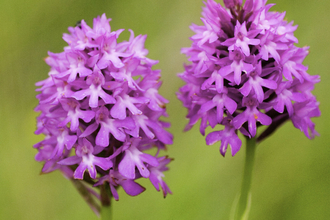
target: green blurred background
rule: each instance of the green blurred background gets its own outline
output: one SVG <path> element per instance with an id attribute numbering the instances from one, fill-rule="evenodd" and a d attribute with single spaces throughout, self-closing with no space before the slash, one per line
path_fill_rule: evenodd
<path id="1" fill-rule="evenodd" d="M 51 1 L 47 0 L 0 0 L 0 102 L 0 219 L 33 219 L 37 220 L 98 219 L 85 203 L 70 182 L 58 172 L 39 176 L 42 164 L 34 161 L 34 155 L 38 152 L 31 146 L 43 138 L 33 134 L 36 125 L 35 118 L 37 114 L 33 110 L 37 103 L 34 83 L 46 78 L 49 68 L 43 60 L 47 55 L 47 51 L 61 52 L 66 44 L 62 39 L 62 34 L 79 20 L 84 19 L 91 27 L 93 18 L 103 13 L 112 18 L 111 24 L 112 30 L 121 29 L 133 29 L 136 34 L 149 34 L 145 45 L 149 52 L 149 58 L 160 60 L 156 68 L 161 69 L 163 84 L 160 93 L 171 101 L 167 106 L 172 126 L 170 130 L 174 135 L 174 144 L 168 147 L 168 154 L 175 159 L 171 164 L 165 179 L 174 194 L 165 199 L 152 186 L 148 180 L 139 180 L 147 189 L 144 193 L 132 198 L 119 189 L 120 202 L 113 202 L 113 220 L 139 219 L 229 219 L 231 205 L 240 189 L 245 150 L 244 146 L 234 158 L 228 154 L 224 159 L 219 152 L 219 142 L 213 146 L 206 146 L 204 138 L 199 133 L 197 126 L 189 132 L 183 133 L 186 112 L 174 94 L 183 83 L 175 75 L 183 70 L 183 64 L 187 58 L 179 52 L 181 47 L 189 47 L 191 43 L 188 38 L 193 34 L 188 27 L 192 23 L 201 24 L 200 15 L 203 4 L 201 0 L 82 0 L 78 1 L 70 0 Z M 326 0 L 313 1 L 305 0 L 274 0 L 267 3 L 276 3 L 272 10 L 287 11 L 286 20 L 294 20 L 299 27 L 295 34 L 299 41 L 299 46 L 310 45 L 310 53 L 304 63 L 309 66 L 309 74 L 321 74 L 321 83 L 317 84 L 314 93 L 320 102 L 322 116 L 313 120 L 320 135 L 313 140 L 307 139 L 303 133 L 293 127 L 290 121 L 258 147 L 252 186 L 253 197 L 250 219 L 309 219 L 330 219 L 330 177 L 329 118 L 329 92 L 325 92 L 329 84 L 330 54 L 330 21 L 328 12 L 330 1 Z M 130 32 L 126 31 L 121 35 L 121 40 L 128 39 Z"/>

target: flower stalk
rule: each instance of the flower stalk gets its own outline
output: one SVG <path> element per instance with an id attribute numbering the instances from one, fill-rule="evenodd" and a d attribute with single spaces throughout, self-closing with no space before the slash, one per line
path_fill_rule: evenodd
<path id="1" fill-rule="evenodd" d="M 111 204 L 107 205 L 109 206 L 102 206 L 101 213 L 101 220 L 111 220 L 112 218 L 112 213 Z"/>
<path id="2" fill-rule="evenodd" d="M 256 147 L 256 138 L 246 138 L 246 151 L 244 169 L 243 177 L 242 182 L 241 191 L 236 211 L 235 220 L 247 220 L 250 209 L 251 201 L 251 189 L 252 175 L 254 163 Z"/>
<path id="3" fill-rule="evenodd" d="M 107 187 L 106 189 L 106 184 L 104 184 L 100 186 L 101 204 L 102 205 L 101 212 L 101 219 L 104 220 L 111 220 L 112 218 L 111 200 L 111 195 L 108 189 Z"/>

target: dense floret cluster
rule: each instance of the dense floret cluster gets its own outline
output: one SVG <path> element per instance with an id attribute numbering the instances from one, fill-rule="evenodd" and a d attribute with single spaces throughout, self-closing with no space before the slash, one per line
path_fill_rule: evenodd
<path id="1" fill-rule="evenodd" d="M 194 24 L 190 27 L 196 34 L 190 38 L 193 42 L 191 47 L 182 49 L 183 53 L 187 55 L 191 64 L 185 66 L 185 71 L 178 76 L 187 83 L 178 91 L 178 97 L 188 110 L 187 118 L 190 120 L 185 130 L 189 129 L 201 118 L 200 132 L 205 136 L 205 130 L 209 125 L 213 128 L 219 124 L 224 126 L 223 130 L 210 132 L 206 138 L 206 143 L 210 145 L 221 140 L 220 152 L 224 156 L 229 144 L 233 156 L 238 152 L 241 146 L 241 141 L 237 135 L 238 131 L 248 138 L 256 137 L 257 133 L 257 127 L 261 125 L 269 126 L 256 139 L 260 141 L 271 134 L 275 129 L 287 120 L 291 120 L 294 126 L 304 132 L 308 138 L 313 138 L 317 133 L 314 129 L 314 124 L 310 118 L 320 116 L 319 104 L 311 92 L 314 88 L 314 84 L 319 82 L 319 76 L 312 76 L 307 73 L 307 67 L 301 64 L 308 53 L 308 47 L 300 48 L 294 45 L 298 41 L 294 34 L 297 26 L 293 26 L 293 22 L 283 20 L 285 13 L 273 12 L 269 11 L 273 4 L 266 5 L 266 0 L 246 0 L 243 7 L 242 0 L 224 0 L 225 8 L 212 0 L 208 0 L 204 5 L 201 19 L 204 25 L 200 26 Z"/>
<path id="2" fill-rule="evenodd" d="M 148 178 L 158 191 L 162 189 L 164 196 L 171 191 L 163 180 L 163 171 L 168 170 L 167 164 L 172 160 L 166 156 L 159 156 L 159 151 L 165 149 L 165 145 L 172 144 L 172 135 L 164 129 L 170 126 L 159 119 L 163 116 L 167 116 L 165 106 L 168 101 L 158 93 L 158 89 L 161 85 L 159 70 L 152 70 L 152 66 L 158 62 L 147 58 L 148 50 L 143 47 L 147 35 L 134 37 L 133 30 L 128 41 L 117 43 L 117 38 L 123 30 L 111 31 L 108 18 L 104 15 L 95 19 L 91 29 L 83 20 L 75 27 L 69 27 L 70 34 L 64 34 L 63 38 L 68 44 L 61 53 L 50 53 L 45 61 L 51 68 L 47 79 L 36 84 L 40 93 L 37 96 L 39 103 L 35 110 L 41 112 L 37 120 L 37 127 L 36 134 L 44 134 L 46 138 L 34 146 L 38 150 L 36 161 L 45 162 L 41 172 L 46 173 L 56 170 L 61 170 L 67 178 L 80 179 L 97 187 L 104 184 L 108 184 L 113 197 L 118 200 L 117 188 L 121 186 L 127 194 L 134 196 L 139 194 L 146 189 L 134 181 L 140 177 Z M 144 152 L 153 148 L 157 148 L 154 155 Z"/>

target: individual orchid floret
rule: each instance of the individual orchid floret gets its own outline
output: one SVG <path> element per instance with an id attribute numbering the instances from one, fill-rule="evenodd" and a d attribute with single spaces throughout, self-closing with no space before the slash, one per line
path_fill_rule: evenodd
<path id="1" fill-rule="evenodd" d="M 119 35 L 119 33 L 113 33 L 108 37 L 103 38 L 101 46 L 103 53 L 104 53 L 100 60 L 99 60 L 97 64 L 100 69 L 104 69 L 111 64 L 115 67 L 118 68 L 125 66 L 120 58 L 120 57 L 127 56 L 125 57 L 129 56 L 128 54 L 118 51 L 117 46 L 117 39 Z"/>
<path id="2" fill-rule="evenodd" d="M 169 168 L 165 166 L 171 161 L 171 159 L 165 156 L 163 157 L 161 157 L 157 158 L 158 162 L 159 165 L 154 167 L 150 167 L 150 174 L 149 178 L 151 182 L 157 190 L 158 192 L 160 189 L 160 188 L 162 189 L 164 197 L 166 197 L 167 193 L 172 193 L 171 191 L 163 179 L 164 175 L 163 171 L 169 170 L 167 169 Z"/>
<path id="3" fill-rule="evenodd" d="M 125 154 L 118 167 L 119 172 L 124 176 L 130 179 L 135 179 L 135 167 L 137 168 L 141 176 L 148 178 L 150 174 L 150 171 L 146 168 L 147 164 L 149 164 L 152 166 L 158 166 L 159 164 L 156 158 L 148 154 L 142 153 L 137 147 L 140 141 L 140 139 L 135 139 L 131 140 L 132 144 L 125 150 Z"/>
<path id="4" fill-rule="evenodd" d="M 117 190 L 117 186 L 121 186 L 128 195 L 133 196 L 134 196 L 138 195 L 144 191 L 145 191 L 145 188 L 140 185 L 133 180 L 123 176 L 117 171 L 115 171 L 111 169 L 108 175 L 102 176 L 99 180 L 94 186 L 98 186 L 103 184 L 107 182 L 109 184 L 112 196 L 118 201 L 119 200 L 119 196 Z M 155 188 L 158 190 L 156 187 Z"/>
<path id="5" fill-rule="evenodd" d="M 88 77 L 87 76 L 86 83 L 88 86 L 89 84 L 89 88 L 80 90 L 71 95 L 71 96 L 77 100 L 82 100 L 86 97 L 89 96 L 89 105 L 91 108 L 95 108 L 99 106 L 98 102 L 100 97 L 105 103 L 106 104 L 112 104 L 116 103 L 115 99 L 110 95 L 104 91 L 105 90 L 101 87 L 103 86 L 105 82 L 105 78 L 98 67 L 96 66 L 95 65 L 94 72 L 94 73 Z"/>
<path id="6" fill-rule="evenodd" d="M 227 117 L 223 119 L 223 124 L 225 125 L 225 129 L 220 131 L 214 131 L 208 134 L 206 138 L 206 142 L 209 146 L 221 140 L 220 153 L 224 156 L 227 150 L 228 146 L 229 145 L 231 149 L 232 156 L 233 156 L 238 152 L 240 148 L 242 143 L 236 133 L 236 130 L 232 123 L 232 119 L 231 119 Z"/>
<path id="7" fill-rule="evenodd" d="M 230 80 L 230 81 L 235 83 L 235 84 L 239 85 L 241 81 L 242 73 L 243 72 L 247 73 L 248 72 L 252 71 L 253 67 L 253 65 L 245 61 L 245 58 L 243 54 L 239 49 L 235 48 L 235 50 L 231 51 L 229 51 L 229 55 L 228 57 L 231 62 L 231 64 L 226 66 L 224 66 L 219 70 L 219 74 L 223 76 L 224 77 L 232 73 L 234 74 L 233 79 L 235 80 Z M 232 78 L 227 77 L 228 80 Z"/>
<path id="8" fill-rule="evenodd" d="M 75 143 L 77 139 L 77 136 L 73 135 L 70 135 L 68 130 L 69 130 L 68 128 L 64 127 L 60 128 L 59 127 L 58 131 L 53 133 L 55 136 L 56 134 L 56 145 L 54 149 L 51 157 L 52 159 L 59 158 L 62 156 L 64 148 L 65 148 L 68 150 L 70 150 L 73 146 Z"/>
<path id="9" fill-rule="evenodd" d="M 69 61 L 69 65 L 68 70 L 57 74 L 56 73 L 56 77 L 59 78 L 64 77 L 68 75 L 69 76 L 67 80 L 69 82 L 73 82 L 76 78 L 78 73 L 80 77 L 84 77 L 90 75 L 93 71 L 85 66 L 87 57 L 86 55 L 82 53 L 77 51 L 78 52 L 67 52 L 66 57 L 67 55 L 67 60 Z"/>
<path id="10" fill-rule="evenodd" d="M 297 27 L 291 22 L 284 20 L 285 13 L 274 12 L 270 11 L 273 4 L 266 4 L 266 0 L 246 0 L 244 4 L 242 0 L 223 0 L 224 6 L 212 0 L 206 0 L 202 13 L 202 27 L 192 24 L 190 28 L 196 33 L 191 37 L 192 43 L 191 47 L 182 49 L 182 53 L 186 54 L 191 63 L 186 65 L 183 72 L 178 75 L 186 83 L 179 90 L 177 96 L 188 110 L 187 117 L 189 121 L 185 129 L 188 130 L 201 119 L 200 131 L 203 136 L 207 127 L 215 128 L 218 124 L 225 127 L 221 130 L 214 131 L 206 136 L 206 142 L 209 146 L 221 140 L 220 153 L 224 156 L 229 145 L 233 156 L 238 152 L 242 143 L 239 139 L 239 132 L 248 139 L 255 138 L 259 142 L 270 135 L 287 120 L 291 120 L 294 126 L 302 131 L 309 138 L 313 138 L 317 133 L 311 118 L 320 116 L 319 105 L 312 93 L 314 86 L 319 80 L 319 76 L 312 76 L 307 73 L 307 68 L 303 63 L 304 58 L 308 55 L 308 47 L 299 48 L 295 45 L 298 41 L 294 34 Z M 260 135 L 256 132 L 259 126 L 267 126 Z"/>
<path id="11" fill-rule="evenodd" d="M 135 37 L 133 31 L 129 30 L 131 34 L 129 41 L 117 42 L 120 34 L 123 30 L 111 31 L 108 18 L 104 14 L 94 19 L 92 29 L 83 20 L 74 27 L 69 27 L 69 34 L 64 34 L 63 38 L 69 45 L 65 47 L 63 52 L 57 54 L 49 52 L 49 56 L 45 60 L 50 67 L 49 77 L 45 80 L 36 83 L 39 103 L 35 110 L 41 112 L 37 119 L 37 127 L 36 134 L 45 134 L 45 139 L 34 146 L 38 151 L 35 159 L 40 162 L 44 162 L 43 173 L 59 170 L 68 178 L 72 178 L 73 182 L 82 181 L 77 188 L 84 194 L 88 193 L 98 198 L 105 198 L 97 193 L 99 188 L 102 195 L 104 187 L 109 187 L 112 195 L 115 199 L 119 199 L 117 189 L 121 186 L 128 195 L 135 196 L 146 190 L 134 181 L 139 178 L 149 178 L 152 183 L 156 183 L 156 179 L 161 186 L 165 195 L 171 192 L 162 178 L 170 159 L 166 159 L 158 153 L 168 144 L 172 144 L 173 136 L 166 129 L 170 124 L 159 120 L 163 116 L 167 116 L 165 104 L 169 102 L 159 94 L 158 90 L 161 85 L 160 76 L 160 71 L 151 69 L 158 61 L 147 58 L 148 50 L 143 47 L 147 35 L 139 35 Z M 157 148 L 155 155 L 145 151 L 153 148 Z M 94 203 L 88 202 L 93 210 L 99 210 Z M 159 191 L 158 183 L 153 185 Z"/>
<path id="12" fill-rule="evenodd" d="M 255 69 L 247 74 L 248 79 L 244 84 L 239 90 L 246 98 L 249 94 L 253 93 L 255 94 L 259 103 L 262 103 L 264 99 L 264 93 L 263 88 L 273 89 L 273 90 L 277 88 L 277 83 L 273 80 L 266 79 L 261 77 L 262 73 L 262 67 L 260 61 L 259 63 L 255 65 Z"/>
<path id="13" fill-rule="evenodd" d="M 80 119 L 87 123 L 91 121 L 95 116 L 95 112 L 93 111 L 82 111 L 80 108 L 80 104 L 74 99 L 69 98 L 71 99 L 61 99 L 60 102 L 63 108 L 63 110 L 67 111 L 67 117 L 58 125 L 62 127 L 63 127 L 67 125 L 67 123 L 70 123 L 70 130 L 74 132 L 78 129 L 79 125 L 79 119 Z"/>
<path id="14" fill-rule="evenodd" d="M 149 101 L 150 100 L 144 97 L 132 97 L 126 94 L 121 94 L 121 95 L 116 96 L 117 100 L 110 112 L 111 116 L 115 118 L 121 119 L 125 119 L 126 117 L 126 109 L 128 109 L 131 113 L 133 115 L 141 115 L 142 113 L 142 111 L 138 109 L 137 105 L 135 104 L 147 104 Z"/>
<path id="15" fill-rule="evenodd" d="M 243 98 L 243 106 L 246 107 L 245 111 L 237 115 L 233 120 L 233 126 L 237 129 L 241 128 L 242 125 L 246 122 L 247 122 L 248 129 L 251 136 L 254 137 L 256 134 L 256 124 L 258 120 L 262 125 L 270 125 L 272 121 L 270 117 L 263 113 L 258 109 L 259 105 L 259 104 L 256 98 L 252 96 L 248 96 Z"/>
<path id="16" fill-rule="evenodd" d="M 135 59 L 135 58 L 133 59 L 128 59 L 125 63 L 123 67 L 117 72 L 112 72 L 110 73 L 112 77 L 119 81 L 127 81 L 130 88 L 134 90 L 138 89 L 141 90 L 136 82 L 133 80 L 132 76 L 132 72 L 134 72 L 139 65 L 141 61 L 139 59 Z"/>
<path id="17" fill-rule="evenodd" d="M 315 131 L 315 124 L 312 122 L 310 118 L 319 116 L 320 115 L 319 104 L 315 99 L 316 98 L 311 98 L 311 99 L 301 103 L 296 103 L 293 105 L 294 113 L 292 117 L 292 121 L 294 126 L 304 132 L 304 133 L 307 137 L 311 139 L 315 137 L 314 136 L 319 134 Z"/>
<path id="18" fill-rule="evenodd" d="M 106 107 L 102 106 L 100 110 L 102 115 L 103 116 L 99 116 L 99 120 L 100 128 L 96 136 L 96 144 L 100 146 L 105 147 L 109 145 L 110 138 L 110 134 L 116 139 L 120 141 L 125 142 L 127 135 L 125 131 L 124 132 L 124 128 L 128 129 L 132 129 L 135 127 L 131 118 L 128 118 L 124 120 L 123 120 L 116 119 L 108 117 L 109 113 Z"/>
<path id="19" fill-rule="evenodd" d="M 108 159 L 94 156 L 93 153 L 95 151 L 93 146 L 87 139 L 83 138 L 78 140 L 78 144 L 76 148 L 76 156 L 69 157 L 58 162 L 58 164 L 63 165 L 68 165 L 79 164 L 79 165 L 74 172 L 74 178 L 77 179 L 83 179 L 83 175 L 86 169 L 88 171 L 91 178 L 95 179 L 97 171 L 95 166 L 97 166 L 104 170 L 106 170 L 110 169 L 113 165 L 112 161 Z"/>
<path id="20" fill-rule="evenodd" d="M 237 103 L 229 97 L 228 97 L 226 93 L 220 93 L 222 94 L 217 94 L 209 101 L 201 105 L 200 111 L 198 112 L 203 113 L 207 111 L 216 107 L 217 111 L 217 120 L 220 124 L 223 118 L 224 112 L 226 110 L 231 114 L 233 114 L 237 108 Z"/>
<path id="21" fill-rule="evenodd" d="M 141 61 L 146 63 L 148 65 L 154 65 L 158 63 L 158 61 L 147 58 L 146 55 L 148 54 L 148 50 L 145 48 L 144 47 L 144 43 L 146 39 L 147 36 L 145 35 L 139 35 L 136 37 L 134 37 L 134 33 L 132 30 L 128 30 L 132 33 L 131 34 L 129 41 L 130 43 L 127 49 L 128 54 L 129 52 L 131 53 L 133 58 L 135 57 L 139 59 L 141 59 Z"/>
<path id="22" fill-rule="evenodd" d="M 250 50 L 248 45 L 257 45 L 260 43 L 260 39 L 255 39 L 255 37 L 259 34 L 259 30 L 252 30 L 248 32 L 246 28 L 246 23 L 240 24 L 238 20 L 236 23 L 234 34 L 234 38 L 230 38 L 223 42 L 221 44 L 225 46 L 228 46 L 228 50 L 230 50 L 230 51 L 234 50 L 235 46 L 241 49 L 245 56 L 249 56 L 250 54 Z"/>
<path id="23" fill-rule="evenodd" d="M 273 105 L 274 110 L 275 110 L 280 113 L 284 113 L 285 108 L 286 109 L 290 117 L 293 115 L 294 111 L 292 103 L 293 101 L 297 103 L 302 102 L 306 100 L 306 96 L 301 93 L 293 91 L 294 87 L 289 81 L 285 81 L 278 85 L 278 87 L 276 91 L 277 98 L 273 100 L 274 104 Z"/>

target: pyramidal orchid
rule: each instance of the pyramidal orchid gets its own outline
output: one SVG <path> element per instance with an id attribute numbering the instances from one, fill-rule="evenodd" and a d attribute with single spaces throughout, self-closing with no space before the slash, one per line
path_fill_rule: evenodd
<path id="1" fill-rule="evenodd" d="M 299 42 L 293 34 L 297 27 L 291 22 L 284 20 L 285 13 L 274 12 L 270 11 L 273 4 L 266 5 L 266 0 L 246 0 L 243 6 L 242 0 L 224 0 L 224 7 L 212 0 L 207 0 L 203 9 L 202 18 L 203 25 L 200 26 L 193 24 L 190 29 L 196 33 L 191 37 L 192 43 L 191 47 L 182 49 L 182 53 L 186 54 L 191 63 L 186 65 L 184 72 L 178 75 L 185 83 L 176 94 L 188 111 L 187 117 L 189 121 L 185 130 L 189 130 L 201 118 L 200 133 L 205 136 L 205 129 L 209 126 L 215 130 L 206 135 L 206 144 L 211 145 L 220 142 L 220 152 L 224 157 L 229 147 L 233 156 L 240 150 L 242 142 L 239 138 L 239 133 L 247 139 L 246 157 L 246 163 L 240 199 L 236 215 L 236 219 L 246 216 L 249 190 L 255 145 L 270 135 L 281 125 L 289 120 L 309 138 L 313 138 L 317 133 L 311 118 L 320 116 L 319 103 L 311 92 L 320 79 L 317 75 L 309 75 L 303 61 L 308 54 L 308 47 L 298 47 L 294 44 Z M 257 127 L 266 126 L 260 134 L 257 131 Z"/>
<path id="2" fill-rule="evenodd" d="M 317 99 L 311 93 L 315 83 L 319 82 L 319 75 L 310 76 L 307 72 L 307 67 L 302 63 L 308 52 L 308 47 L 299 48 L 295 45 L 298 41 L 294 34 L 297 27 L 283 20 L 285 13 L 273 12 L 269 11 L 272 5 L 266 5 L 266 0 L 247 0 L 243 6 L 242 1 L 234 0 L 224 1 L 225 8 L 212 0 L 208 0 L 202 14 L 203 26 L 198 26 L 194 24 L 190 27 L 196 34 L 191 37 L 192 43 L 191 48 L 183 48 L 182 52 L 188 56 L 191 63 L 185 66 L 185 71 L 178 76 L 187 83 L 181 87 L 177 95 L 187 109 L 189 122 L 186 128 L 190 129 L 199 119 L 203 120 L 199 128 L 204 136 L 205 130 L 209 125 L 213 128 L 217 125 L 223 125 L 225 130 L 211 132 L 206 138 L 206 143 L 211 144 L 221 141 L 220 153 L 224 156 L 228 145 L 231 149 L 232 157 L 236 154 L 242 145 L 240 141 L 226 141 L 228 135 L 236 139 L 238 131 L 248 138 L 253 138 L 257 136 L 256 129 L 261 125 L 269 127 L 256 138 L 258 142 L 268 136 L 285 121 L 291 120 L 294 126 L 302 131 L 309 139 L 318 134 L 314 128 L 314 124 L 310 118 L 320 116 Z"/>
<path id="3" fill-rule="evenodd" d="M 173 137 L 166 129 L 170 124 L 161 121 L 160 117 L 167 116 L 165 105 L 168 101 L 158 93 L 158 89 L 161 85 L 160 79 L 160 71 L 151 69 L 158 61 L 147 58 L 148 50 L 144 48 L 145 35 L 134 36 L 134 32 L 130 30 L 131 35 L 128 41 L 118 43 L 117 38 L 123 30 L 111 31 L 108 18 L 104 14 L 94 19 L 93 28 L 89 27 L 83 19 L 76 27 L 69 27 L 69 34 L 64 34 L 63 38 L 68 44 L 61 53 L 50 53 L 45 60 L 50 67 L 49 75 L 47 79 L 37 83 L 39 104 L 35 110 L 42 113 L 37 117 L 37 129 L 35 133 L 44 135 L 44 140 L 33 146 L 38 150 L 36 160 L 44 163 L 41 173 L 48 173 L 55 170 L 59 170 L 68 178 L 72 180 L 94 211 L 99 214 L 100 208 L 97 203 L 91 201 L 93 196 L 101 200 L 102 206 L 109 205 L 109 197 L 119 200 L 117 189 L 121 186 L 128 195 L 135 196 L 143 192 L 145 188 L 134 181 L 141 177 L 148 178 L 158 191 L 162 189 L 164 197 L 171 191 L 164 181 L 163 171 L 168 170 L 167 164 L 172 160 L 165 156 L 160 156 L 159 152 L 172 142 Z M 145 151 L 156 147 L 156 154 L 145 153 Z"/>

